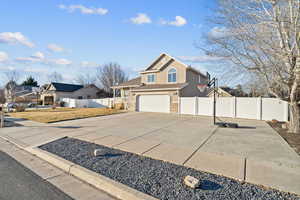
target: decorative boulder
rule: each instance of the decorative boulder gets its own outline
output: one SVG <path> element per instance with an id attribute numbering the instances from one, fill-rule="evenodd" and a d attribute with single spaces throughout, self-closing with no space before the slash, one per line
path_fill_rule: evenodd
<path id="1" fill-rule="evenodd" d="M 199 187 L 200 185 L 200 180 L 194 177 L 190 176 L 186 176 L 184 179 L 185 186 L 186 185 L 194 189 Z"/>
<path id="2" fill-rule="evenodd" d="M 95 149 L 94 152 L 94 156 L 97 156 L 95 157 L 100 156 L 104 155 L 105 151 L 104 153 L 103 149 Z"/>

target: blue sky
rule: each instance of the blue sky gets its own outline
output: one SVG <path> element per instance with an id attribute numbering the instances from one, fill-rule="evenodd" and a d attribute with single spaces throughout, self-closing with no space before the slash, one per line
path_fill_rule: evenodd
<path id="1" fill-rule="evenodd" d="M 195 42 L 201 43 L 201 35 L 214 29 L 207 24 L 207 19 L 212 16 L 211 9 L 215 7 L 215 1 L 199 0 L 162 0 L 81 0 L 28 0 L 24 1 L 16 0 L 1 0 L 0 23 L 0 75 L 10 70 L 20 71 L 24 76 L 32 75 L 41 83 L 47 82 L 47 75 L 55 71 L 62 74 L 66 82 L 73 82 L 78 74 L 85 73 L 94 73 L 96 66 L 109 62 L 118 62 L 131 78 L 137 76 L 139 71 L 151 63 L 160 53 L 165 52 L 186 62 L 203 71 L 213 71 L 213 64 L 207 61 L 211 60 L 202 54 L 200 50 L 195 47 Z M 5 79 L 1 78 L 3 83 Z"/>

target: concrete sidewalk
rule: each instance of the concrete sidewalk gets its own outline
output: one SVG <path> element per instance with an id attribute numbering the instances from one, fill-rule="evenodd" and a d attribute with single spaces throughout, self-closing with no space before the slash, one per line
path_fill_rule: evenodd
<path id="1" fill-rule="evenodd" d="M 195 116 L 183 116 L 172 114 L 144 113 L 126 113 L 128 114 L 115 115 L 83 119 L 50 124 L 44 124 L 27 121 L 21 121 L 23 127 L 16 127 L 0 129 L 0 136 L 23 147 L 31 147 L 40 145 L 66 136 L 80 139 L 138 154 L 209 172 L 256 184 L 272 187 L 281 190 L 300 194 L 300 186 L 298 183 L 300 179 L 300 158 L 288 144 L 266 123 L 262 121 L 238 119 L 222 119 L 238 123 L 242 127 L 238 129 L 232 129 L 218 128 L 212 125 L 211 117 Z"/>

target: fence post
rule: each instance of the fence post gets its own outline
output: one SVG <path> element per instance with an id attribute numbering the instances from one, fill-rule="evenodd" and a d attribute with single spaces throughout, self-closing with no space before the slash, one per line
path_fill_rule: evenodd
<path id="1" fill-rule="evenodd" d="M 262 120 L 262 97 L 258 97 L 257 100 L 257 118 L 258 120 Z"/>
<path id="2" fill-rule="evenodd" d="M 284 121 L 287 122 L 289 121 L 289 103 L 285 101 L 283 101 L 284 111 Z"/>
<path id="3" fill-rule="evenodd" d="M 181 114 L 181 98 L 178 94 L 178 114 Z"/>
<path id="4" fill-rule="evenodd" d="M 236 118 L 236 99 L 235 95 L 232 99 L 233 110 L 233 114 L 232 117 L 235 118 Z"/>
<path id="5" fill-rule="evenodd" d="M 197 115 L 198 111 L 198 99 L 199 98 L 195 97 L 195 102 L 194 115 Z"/>

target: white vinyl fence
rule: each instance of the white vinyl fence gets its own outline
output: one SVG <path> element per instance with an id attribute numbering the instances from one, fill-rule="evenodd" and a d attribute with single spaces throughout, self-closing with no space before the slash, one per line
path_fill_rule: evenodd
<path id="1" fill-rule="evenodd" d="M 249 119 L 266 120 L 270 120 L 275 119 L 279 121 L 288 121 L 288 102 L 279 99 L 273 98 L 263 98 L 233 97 L 220 97 L 216 99 L 216 115 L 220 117 L 244 118 Z M 185 114 L 200 115 L 213 116 L 213 98 L 209 97 L 180 97 L 179 114 Z"/>
<path id="2" fill-rule="evenodd" d="M 108 107 L 112 107 L 114 100 L 113 98 L 97 99 L 76 99 L 66 98 L 62 98 L 61 101 L 62 101 L 66 104 L 63 106 L 67 107 L 80 108 L 99 108 Z"/>

